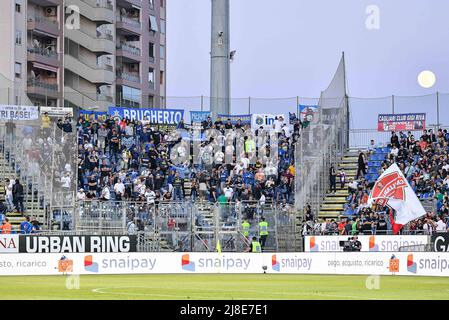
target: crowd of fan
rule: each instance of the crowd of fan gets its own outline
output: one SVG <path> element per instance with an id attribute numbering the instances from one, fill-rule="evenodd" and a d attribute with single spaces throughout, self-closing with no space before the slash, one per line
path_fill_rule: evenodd
<path id="1" fill-rule="evenodd" d="M 449 134 L 447 130 L 439 129 L 436 133 L 431 129 L 423 131 L 420 137 L 416 139 L 412 132 L 401 133 L 392 132 L 390 141 L 386 144 L 390 151 L 382 162 L 378 174 L 380 175 L 392 164 L 396 162 L 418 197 L 422 200 L 431 200 L 431 204 L 436 203 L 435 210 L 429 210 L 425 216 L 409 223 L 403 230 L 416 233 L 427 234 L 440 231 L 445 231 L 449 229 Z M 367 206 L 369 195 L 375 182 L 366 180 L 363 176 L 366 172 L 369 156 L 381 145 L 375 145 L 372 139 L 366 154 L 360 151 L 358 165 L 357 180 L 351 180 L 341 188 L 348 188 L 349 194 L 343 215 L 340 219 L 317 222 L 309 209 L 305 219 L 309 222 L 304 226 L 304 233 L 325 234 L 381 234 L 392 228 L 389 219 L 391 209 L 379 205 Z"/>
<path id="2" fill-rule="evenodd" d="M 213 123 L 210 117 L 201 124 L 201 131 L 208 129 L 217 129 L 218 135 L 215 140 L 207 138 L 200 142 L 198 155 L 200 160 L 196 165 L 189 156 L 183 163 L 173 163 L 170 155 L 189 154 L 193 139 L 188 139 L 172 134 L 169 129 L 150 124 L 148 120 L 136 121 L 125 119 L 118 120 L 110 116 L 104 121 L 80 117 L 77 122 L 78 138 L 78 200 L 100 199 L 106 201 L 121 200 L 144 201 L 150 204 L 161 201 L 180 201 L 185 200 L 219 202 L 252 201 L 264 202 L 269 200 L 292 203 L 294 173 L 294 143 L 299 135 L 299 120 L 293 125 L 293 129 L 281 118 L 275 120 L 274 129 L 277 134 L 279 143 L 278 149 L 279 161 L 262 161 L 258 159 L 256 163 L 250 163 L 248 155 L 256 150 L 255 138 L 242 134 L 244 154 L 236 155 L 236 131 L 241 130 L 250 130 L 249 125 L 242 125 L 239 120 L 235 125 L 228 119 L 224 122 L 219 119 Z M 177 125 L 177 129 L 186 129 L 186 124 L 182 121 Z M 213 143 L 219 144 L 220 148 L 214 152 Z M 231 163 L 224 161 L 228 156 L 232 159 Z"/>

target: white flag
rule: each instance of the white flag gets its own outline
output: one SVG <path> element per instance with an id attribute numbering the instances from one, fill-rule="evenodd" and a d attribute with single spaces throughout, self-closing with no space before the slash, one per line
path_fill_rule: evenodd
<path id="1" fill-rule="evenodd" d="M 369 206 L 375 202 L 382 202 L 383 205 L 387 205 L 396 211 L 396 217 L 393 221 L 393 230 L 395 234 L 400 230 L 403 225 L 426 214 L 426 212 L 418 198 L 399 168 L 395 162 L 378 178 L 371 192 L 368 202 Z"/>

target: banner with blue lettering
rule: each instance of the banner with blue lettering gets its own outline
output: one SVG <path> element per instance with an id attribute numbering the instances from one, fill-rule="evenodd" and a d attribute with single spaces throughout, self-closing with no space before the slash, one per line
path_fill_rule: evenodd
<path id="1" fill-rule="evenodd" d="M 211 112 L 207 111 L 190 111 L 191 121 L 193 123 L 200 123 L 207 120 L 207 118 L 211 116 Z"/>
<path id="2" fill-rule="evenodd" d="M 141 121 L 156 125 L 172 126 L 176 126 L 184 116 L 184 110 L 170 109 L 163 109 L 141 108 L 110 107 L 109 108 L 109 115 L 112 115 L 116 119 L 121 119 L 126 118 L 130 120 Z"/>
<path id="3" fill-rule="evenodd" d="M 86 110 L 80 110 L 80 111 L 79 115 L 84 119 L 82 120 L 91 121 L 95 120 L 101 122 L 105 122 L 107 118 L 107 112 L 90 111 Z"/>
<path id="4" fill-rule="evenodd" d="M 237 121 L 240 120 L 242 125 L 251 124 L 251 114 L 239 115 L 229 115 L 219 114 L 216 116 L 222 119 L 220 120 L 224 123 L 226 123 L 228 119 L 230 119 L 232 124 L 234 125 L 237 124 Z"/>

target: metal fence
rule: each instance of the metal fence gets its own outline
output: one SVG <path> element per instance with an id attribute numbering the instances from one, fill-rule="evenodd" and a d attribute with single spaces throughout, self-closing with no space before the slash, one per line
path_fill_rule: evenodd
<path id="1" fill-rule="evenodd" d="M 241 252 L 248 249 L 252 236 L 259 237 L 259 223 L 263 216 L 268 223 L 268 230 L 269 234 L 264 251 L 295 251 L 294 237 L 286 237 L 295 234 L 295 217 L 293 209 L 280 204 L 269 203 L 261 204 L 253 201 L 218 204 L 207 202 L 174 201 L 154 203 L 123 201 L 78 201 L 73 222 L 73 229 L 68 233 L 103 234 L 138 234 L 138 251 L 175 251 L 212 252 L 217 250 L 218 240 L 222 251 Z M 250 222 L 249 236 L 245 237 L 242 228 L 243 220 Z"/>

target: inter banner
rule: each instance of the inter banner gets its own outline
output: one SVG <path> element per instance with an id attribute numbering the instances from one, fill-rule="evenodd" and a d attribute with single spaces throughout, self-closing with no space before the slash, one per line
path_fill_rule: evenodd
<path id="1" fill-rule="evenodd" d="M 222 122 L 225 123 L 226 123 L 229 118 L 230 120 L 233 125 L 237 124 L 238 120 L 240 120 L 242 125 L 251 124 L 251 114 L 239 115 L 230 115 L 218 114 L 217 117 L 221 118 Z"/>
<path id="2" fill-rule="evenodd" d="M 149 121 L 149 123 L 157 125 L 168 125 L 173 126 L 177 125 L 184 116 L 184 110 L 172 109 L 135 108 L 115 107 L 109 107 L 109 115 L 111 115 L 115 118 L 120 119 L 126 118 L 131 120 L 144 121 Z"/>
<path id="3" fill-rule="evenodd" d="M 137 251 L 137 236 L 133 235 L 127 235 L 117 236 L 119 235 L 101 236 L 86 235 L 78 236 L 58 236 L 28 235 L 21 235 L 19 238 L 19 253 L 57 253 L 98 252 L 96 253 L 105 252 L 124 253 Z"/>
<path id="4" fill-rule="evenodd" d="M 283 114 L 253 114 L 251 120 L 251 126 L 253 130 L 256 130 L 261 128 L 259 127 L 263 127 L 263 129 L 268 130 L 272 130 L 276 129 L 273 126 L 276 118 L 280 119 L 281 116 L 283 118 L 282 122 L 284 123 L 288 123 L 287 117 Z"/>
<path id="5" fill-rule="evenodd" d="M 408 114 L 379 114 L 378 119 L 378 132 L 391 131 L 403 131 L 424 130 L 426 127 L 426 113 L 410 113 Z"/>
<path id="6" fill-rule="evenodd" d="M 18 121 L 19 120 L 23 121 L 36 120 L 38 119 L 39 115 L 38 107 L 34 106 L 28 106 L 8 105 L 0 105 L 0 120 L 14 120 Z"/>

